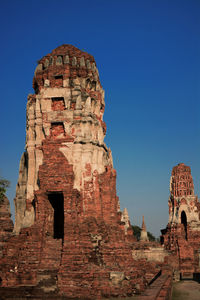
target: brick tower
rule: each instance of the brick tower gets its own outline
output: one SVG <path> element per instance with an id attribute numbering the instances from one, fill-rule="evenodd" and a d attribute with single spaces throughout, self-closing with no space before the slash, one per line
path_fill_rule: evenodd
<path id="1" fill-rule="evenodd" d="M 190 222 L 188 223 L 199 221 L 199 215 L 194 205 L 197 203 L 197 196 L 194 195 L 194 188 L 193 181 L 190 168 L 182 163 L 181 163 L 173 168 L 172 173 L 170 180 L 170 195 L 168 203 L 169 207 L 169 223 L 174 224 L 172 223 L 181 224 L 185 224 L 185 222 Z"/>
<path id="2" fill-rule="evenodd" d="M 26 150 L 21 159 L 20 165 L 19 180 L 17 185 L 15 202 L 16 212 L 15 231 L 16 235 L 10 239 L 4 250 L 2 273 L 2 286 L 9 286 L 32 285 L 45 291 L 44 282 L 49 280 L 52 284 L 51 289 L 52 293 L 63 295 L 74 298 L 84 297 L 92 299 L 103 296 L 133 294 L 138 290 L 142 290 L 147 282 L 145 278 L 145 270 L 140 266 L 140 270 L 132 258 L 131 244 L 134 240 L 127 212 L 125 220 L 119 209 L 119 202 L 116 192 L 116 172 L 113 167 L 111 150 L 104 143 L 106 128 L 103 118 L 105 104 L 104 99 L 104 92 L 100 84 L 98 71 L 93 57 L 71 45 L 62 45 L 54 50 L 39 61 L 34 75 L 33 84 L 35 94 L 29 95 L 27 106 Z M 8 268 L 15 271 L 7 273 Z"/>
<path id="3" fill-rule="evenodd" d="M 115 189 L 115 179 L 116 175 L 112 165 L 112 156 L 111 152 L 104 143 L 104 138 L 106 131 L 106 126 L 103 120 L 103 116 L 105 104 L 104 99 L 104 92 L 100 84 L 98 72 L 94 58 L 90 55 L 70 45 L 64 45 L 57 48 L 40 60 L 36 69 L 33 84 L 35 95 L 29 95 L 27 107 L 27 128 L 26 151 L 22 157 L 20 174 L 15 201 L 16 215 L 15 229 L 17 233 L 22 228 L 32 225 L 36 217 L 45 218 L 41 214 L 42 209 L 40 205 L 46 205 L 45 213 L 49 208 L 49 218 L 47 226 L 48 230 L 52 231 L 52 222 L 56 223 L 58 219 L 71 219 L 72 215 L 78 221 L 90 216 L 103 219 L 109 223 L 115 222 L 117 218 L 118 200 Z"/>
<path id="4" fill-rule="evenodd" d="M 178 257 L 178 268 L 183 277 L 187 274 L 200 273 L 199 263 L 200 259 L 199 258 L 200 230 L 200 205 L 197 197 L 194 193 L 194 186 L 190 168 L 184 164 L 180 163 L 172 169 L 172 172 L 170 180 L 170 194 L 168 202 L 169 208 L 169 221 L 165 230 L 161 230 L 162 234 L 161 239 L 166 249 L 176 253 Z"/>

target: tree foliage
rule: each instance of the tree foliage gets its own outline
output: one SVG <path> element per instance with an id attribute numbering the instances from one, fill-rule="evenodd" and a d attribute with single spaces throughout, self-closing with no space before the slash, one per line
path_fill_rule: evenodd
<path id="1" fill-rule="evenodd" d="M 136 225 L 132 225 L 133 233 L 137 240 L 139 241 L 141 233 L 141 228 L 140 227 Z"/>
<path id="2" fill-rule="evenodd" d="M 150 241 L 156 241 L 156 239 L 154 235 L 152 233 L 148 232 L 147 233 L 149 240 Z"/>
<path id="3" fill-rule="evenodd" d="M 3 199 L 4 195 L 5 197 L 6 189 L 10 186 L 10 182 L 7 180 L 0 177 L 0 199 Z"/>
<path id="4" fill-rule="evenodd" d="M 132 225 L 133 233 L 137 240 L 140 240 L 141 230 L 141 228 L 140 227 L 136 225 Z M 155 241 L 156 239 L 154 235 L 152 233 L 148 232 L 147 231 L 147 235 L 149 239 L 149 241 Z"/>

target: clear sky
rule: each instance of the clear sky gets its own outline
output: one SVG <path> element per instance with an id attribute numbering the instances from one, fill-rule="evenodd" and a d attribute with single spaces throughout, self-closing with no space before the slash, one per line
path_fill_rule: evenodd
<path id="1" fill-rule="evenodd" d="M 33 73 L 39 59 L 61 44 L 71 44 L 93 55 L 99 70 L 101 83 L 105 91 L 106 108 L 104 117 L 107 127 L 106 143 L 112 150 L 115 167 L 117 171 L 117 189 L 122 209 L 127 207 L 132 224 L 141 225 L 143 214 L 148 230 L 158 236 L 160 229 L 165 227 L 168 221 L 169 180 L 172 167 L 182 161 L 191 167 L 194 181 L 196 195 L 200 193 L 200 48 L 200 0 L 194 0 L 94 0 L 74 1 L 62 0 L 34 0 L 2 1 L 0 6 L 1 66 L 0 78 L 1 94 L 0 122 L 1 130 L 0 165 L 0 175 L 12 182 L 7 194 L 14 214 L 13 200 L 18 176 L 19 161 L 25 145 L 26 103 L 28 94 L 33 93 L 32 84 Z"/>

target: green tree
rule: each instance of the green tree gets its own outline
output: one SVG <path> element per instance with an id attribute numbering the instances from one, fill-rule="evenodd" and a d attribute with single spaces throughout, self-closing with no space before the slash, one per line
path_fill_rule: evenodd
<path id="1" fill-rule="evenodd" d="M 133 233 L 137 240 L 139 241 L 141 233 L 141 228 L 140 227 L 136 225 L 132 225 Z"/>
<path id="2" fill-rule="evenodd" d="M 10 182 L 7 180 L 0 177 L 0 200 L 3 199 L 4 195 L 5 197 L 6 189 L 10 186 Z"/>
<path id="3" fill-rule="evenodd" d="M 147 231 L 147 235 L 149 239 L 149 241 L 155 241 L 156 239 L 154 235 L 152 233 L 148 232 Z"/>

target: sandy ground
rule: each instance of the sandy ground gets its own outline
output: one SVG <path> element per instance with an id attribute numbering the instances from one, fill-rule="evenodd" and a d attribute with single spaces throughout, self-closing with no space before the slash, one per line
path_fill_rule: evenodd
<path id="1" fill-rule="evenodd" d="M 187 280 L 189 281 L 182 281 L 173 284 L 173 289 L 172 300 L 200 300 L 200 285 L 198 282 Z"/>

